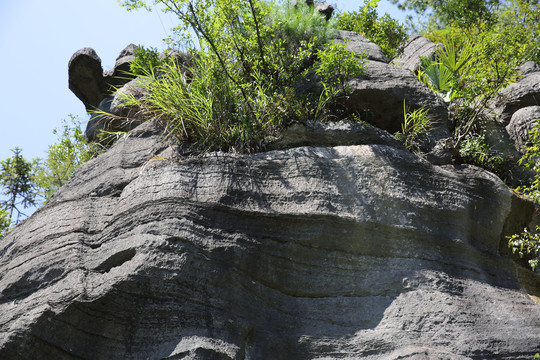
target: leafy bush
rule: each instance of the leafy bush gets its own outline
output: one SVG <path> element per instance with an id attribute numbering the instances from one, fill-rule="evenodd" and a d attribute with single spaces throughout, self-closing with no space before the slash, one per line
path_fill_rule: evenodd
<path id="1" fill-rule="evenodd" d="M 536 226 L 536 233 L 531 233 L 525 228 L 522 233 L 513 235 L 508 237 L 508 245 L 510 249 L 511 247 L 513 253 L 518 255 L 521 258 L 527 261 L 532 270 L 535 271 L 540 261 L 540 226 Z"/>
<path id="2" fill-rule="evenodd" d="M 204 1 L 162 1 L 158 2 L 166 6 L 166 11 L 173 11 L 182 22 L 182 29 L 192 28 L 200 44 L 199 49 L 192 49 L 194 62 L 188 73 L 176 64 L 161 65 L 159 73 L 149 68 L 147 78 L 143 82 L 151 95 L 141 99 L 126 98 L 127 105 L 137 107 L 148 117 L 161 119 L 170 135 L 182 141 L 197 141 L 209 149 L 232 149 L 242 151 L 258 150 L 268 137 L 274 136 L 285 123 L 291 120 L 303 120 L 326 113 L 336 96 L 345 91 L 338 82 L 362 71 L 362 62 L 342 46 L 332 45 L 325 50 L 324 46 L 336 33 L 334 22 L 325 20 L 316 8 L 300 3 L 295 6 L 281 6 L 273 2 L 246 0 L 234 3 L 224 0 L 214 0 L 211 7 Z M 294 88 L 310 72 L 318 72 L 322 78 L 322 88 L 311 94 L 296 95 Z M 144 6 L 143 1 L 128 1 L 123 4 L 129 8 Z M 318 101 L 315 106 L 310 105 L 315 97 Z"/>
<path id="3" fill-rule="evenodd" d="M 38 188 L 35 181 L 35 172 L 38 165 L 38 160 L 27 160 L 22 155 L 22 149 L 16 148 L 12 150 L 13 156 L 4 160 L 0 161 L 0 186 L 2 194 L 8 197 L 0 202 L 0 209 L 4 210 L 1 215 L 1 226 L 17 224 L 25 215 L 22 210 L 36 205 L 38 200 Z M 5 231 L 6 227 L 4 227 L 2 231 Z"/>
<path id="4" fill-rule="evenodd" d="M 143 46 L 138 46 L 135 51 L 134 56 L 134 60 L 130 64 L 130 72 L 137 76 L 141 76 L 148 75 L 149 69 L 153 69 L 162 66 L 166 63 L 166 60 L 159 58 L 159 52 L 154 48 L 146 48 Z"/>
<path id="5" fill-rule="evenodd" d="M 387 14 L 381 17 L 378 16 L 377 9 L 379 0 L 364 0 L 364 5 L 359 8 L 358 12 L 344 12 L 338 18 L 338 28 L 341 30 L 353 31 L 361 34 L 374 43 L 380 46 L 383 52 L 387 57 L 392 58 L 396 56 L 401 50 L 401 46 L 403 42 L 407 37 L 407 33 L 404 26 Z"/>
<path id="6" fill-rule="evenodd" d="M 57 189 L 61 187 L 82 164 L 97 155 L 100 149 L 94 144 L 88 144 L 81 128 L 81 121 L 70 114 L 70 122 L 64 120 L 61 128 L 53 131 L 54 134 L 58 135 L 58 142 L 48 147 L 47 158 L 39 164 L 36 168 L 35 182 L 40 191 L 41 196 L 47 201 Z"/>
<path id="7" fill-rule="evenodd" d="M 504 161 L 503 157 L 493 155 L 489 145 L 485 141 L 483 136 L 476 134 L 469 134 L 460 145 L 459 149 L 459 153 L 465 163 L 471 164 L 493 171 L 497 171 L 498 167 L 502 165 Z"/>
<path id="8" fill-rule="evenodd" d="M 418 23 L 414 24 L 411 16 L 408 17 L 407 24 L 418 31 L 423 30 L 431 31 L 451 26 L 455 26 L 465 30 L 483 23 L 491 24 L 496 21 L 497 17 L 496 12 L 501 1 L 497 0 L 390 0 L 394 4 L 398 4 L 399 9 L 415 10 L 419 16 Z"/>
<path id="9" fill-rule="evenodd" d="M 4 208 L 0 208 L 0 239 L 1 239 L 9 232 L 11 223 L 11 220 L 9 216 L 9 212 L 5 209 Z"/>
<path id="10" fill-rule="evenodd" d="M 522 157 L 519 161 L 519 164 L 532 171 L 534 176 L 531 182 L 527 185 L 517 188 L 516 190 L 529 196 L 538 204 L 540 204 L 540 161 L 539 163 L 540 155 L 540 118 L 537 123 L 529 133 L 528 144 Z"/>
<path id="11" fill-rule="evenodd" d="M 432 124 L 427 108 L 422 107 L 413 111 L 408 110 L 404 101 L 404 121 L 402 124 L 402 130 L 394 135 L 403 142 L 406 148 L 411 151 L 417 150 L 420 144 L 418 142 L 419 138 L 429 130 Z"/>
<path id="12" fill-rule="evenodd" d="M 418 75 L 424 83 L 451 104 L 452 111 L 453 145 L 456 149 L 460 149 L 463 141 L 480 130 L 482 121 L 489 115 L 488 104 L 507 86 L 518 79 L 517 67 L 525 61 L 534 58 L 538 52 L 538 42 L 540 38 L 540 5 L 519 0 L 515 0 L 500 6 L 487 6 L 493 13 L 486 17 L 481 16 L 475 20 L 462 25 L 459 21 L 450 21 L 444 29 L 436 28 L 424 34 L 434 42 L 443 44 L 436 52 L 433 59 L 425 59 Z M 432 6 L 439 3 L 431 0 L 419 2 L 426 6 Z M 461 7 L 466 5 L 458 0 Z M 449 12 L 441 7 L 441 11 Z"/>
<path id="13" fill-rule="evenodd" d="M 421 68 L 418 71 L 418 78 L 431 89 L 442 96 L 445 101 L 449 102 L 455 98 L 460 92 L 464 85 L 463 78 L 465 74 L 469 71 L 472 65 L 472 56 L 474 51 L 474 47 L 471 42 L 465 42 L 462 49 L 458 50 L 451 39 L 445 39 L 442 45 L 437 47 L 433 58 L 422 58 Z"/>

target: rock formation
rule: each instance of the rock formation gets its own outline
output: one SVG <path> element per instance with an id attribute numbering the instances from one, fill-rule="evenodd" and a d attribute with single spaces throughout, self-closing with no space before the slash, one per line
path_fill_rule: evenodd
<path id="1" fill-rule="evenodd" d="M 349 31 L 340 30 L 337 36 L 335 41 L 338 43 L 345 43 L 348 50 L 354 53 L 361 54 L 365 54 L 367 59 L 375 61 L 383 62 L 387 63 L 388 59 L 386 57 L 379 46 L 373 43 L 363 36 L 355 32 Z"/>
<path id="2" fill-rule="evenodd" d="M 417 34 L 414 35 L 410 36 L 404 45 L 402 54 L 401 54 L 391 62 L 396 66 L 414 72 L 420 68 L 421 64 L 421 57 L 433 57 L 438 46 L 428 39 Z"/>
<path id="3" fill-rule="evenodd" d="M 510 259 L 506 237 L 534 221 L 534 204 L 509 189 L 496 175 L 473 166 L 453 165 L 442 156 L 416 156 L 388 133 L 401 123 L 404 97 L 411 106 L 428 106 L 440 121 L 431 134 L 438 142 L 448 135 L 446 105 L 405 70 L 384 62 L 367 61 L 365 77 L 351 81 L 350 106 L 367 106 L 375 114 L 371 124 L 346 122 L 294 124 L 266 152 L 244 155 L 219 152 L 196 154 L 188 144 L 171 145 L 151 120 L 137 127 L 100 156 L 83 165 L 50 201 L 0 242 L 0 359 L 383 359 L 531 359 L 540 349 L 540 276 Z"/>
<path id="4" fill-rule="evenodd" d="M 101 59 L 93 49 L 89 48 L 84 48 L 76 52 L 71 58 L 68 64 L 69 88 L 84 104 L 88 112 L 96 110 L 104 99 L 111 94 L 118 88 L 130 81 L 133 77 L 128 74 L 129 68 L 129 64 L 134 58 L 135 45 L 131 44 L 122 50 L 116 60 L 115 67 L 111 70 L 104 73 L 101 63 Z"/>
<path id="5" fill-rule="evenodd" d="M 525 107 L 540 105 L 540 66 L 532 62 L 528 62 L 520 67 L 522 78 L 505 89 L 501 93 L 492 105 L 495 113 L 503 123 L 508 124 L 513 114 L 518 110 Z"/>
<path id="6" fill-rule="evenodd" d="M 523 153 L 528 142 L 529 133 L 540 119 L 540 106 L 529 106 L 517 110 L 512 116 L 510 123 L 506 127 L 507 132 L 518 150 Z"/>
<path id="7" fill-rule="evenodd" d="M 538 295 L 538 276 L 517 266 L 505 256 L 505 236 L 530 221 L 533 205 L 515 195 L 494 175 L 474 167 L 437 167 L 395 146 L 370 144 L 329 147 L 302 147 L 244 156 L 221 153 L 193 156 L 182 154 L 183 148 L 173 149 L 148 122 L 106 153 L 84 165 L 52 200 L 1 242 L 0 358 L 6 359 L 116 359 L 288 359 L 341 358 L 391 359 L 404 358 L 500 358 L 529 359 L 540 347 L 540 307 L 521 287 L 525 281 L 535 284 Z"/>

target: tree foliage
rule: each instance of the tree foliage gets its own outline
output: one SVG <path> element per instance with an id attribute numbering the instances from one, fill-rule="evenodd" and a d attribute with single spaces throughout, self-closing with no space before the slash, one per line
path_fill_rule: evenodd
<path id="1" fill-rule="evenodd" d="M 528 263 L 532 270 L 535 271 L 537 267 L 540 262 L 540 226 L 536 226 L 535 232 L 529 232 L 527 228 L 524 229 L 522 233 L 513 235 L 508 237 L 508 245 L 512 252 L 512 253 L 517 255 Z"/>
<path id="2" fill-rule="evenodd" d="M 4 200 L 0 201 L 0 206 L 3 211 L 0 214 L 0 228 L 2 233 L 10 226 L 19 223 L 22 218 L 26 216 L 23 211 L 28 208 L 37 205 L 38 199 L 38 188 L 35 179 L 35 174 L 38 164 L 38 160 L 29 161 L 22 156 L 22 149 L 16 147 L 12 150 L 13 156 L 4 160 L 0 161 L 0 186 Z"/>
<path id="3" fill-rule="evenodd" d="M 338 20 L 338 28 L 342 30 L 353 31 L 361 34 L 374 43 L 380 46 L 384 54 L 390 59 L 395 57 L 400 51 L 402 43 L 407 37 L 405 26 L 401 24 L 387 14 L 380 16 L 377 11 L 379 0 L 364 0 L 364 3 L 357 12 L 345 12 L 339 15 Z"/>
<path id="4" fill-rule="evenodd" d="M 98 154 L 99 150 L 96 144 L 89 144 L 85 138 L 81 126 L 81 120 L 71 114 L 69 121 L 64 120 L 60 129 L 54 129 L 53 133 L 58 136 L 58 140 L 55 144 L 48 146 L 47 156 L 39 165 L 36 169 L 35 182 L 44 201 L 49 200 L 53 193 L 63 185 L 81 165 L 94 157 Z"/>
<path id="5" fill-rule="evenodd" d="M 59 135 L 59 141 L 49 147 L 46 160 L 36 159 L 30 160 L 24 159 L 21 148 L 13 148 L 13 156 L 0 162 L 0 187 L 4 199 L 0 202 L 0 239 L 4 237 L 11 228 L 19 223 L 26 215 L 24 210 L 41 205 L 49 199 L 55 191 L 69 179 L 75 170 L 85 162 L 96 156 L 99 150 L 93 145 L 87 144 L 81 129 L 81 122 L 78 118 L 71 116 L 69 121 L 64 121 L 61 130 L 55 128 L 54 133 Z"/>
<path id="6" fill-rule="evenodd" d="M 196 46 L 191 45 L 192 62 L 189 71 L 175 63 L 162 66 L 157 70 L 148 68 L 146 79 L 142 82 L 151 95 L 142 99 L 130 98 L 126 99 L 127 104 L 139 107 L 145 116 L 160 119 L 171 135 L 182 141 L 197 141 L 209 149 L 231 149 L 248 151 L 260 148 L 267 137 L 276 135 L 276 131 L 290 120 L 303 120 L 311 116 L 327 116 L 329 109 L 335 105 L 334 98 L 344 91 L 343 86 L 323 76 L 323 87 L 314 92 L 298 93 L 297 88 L 299 82 L 316 69 L 329 69 L 328 61 L 336 61 L 346 66 L 338 67 L 333 75 L 344 81 L 349 77 L 362 71 L 362 62 L 351 53 L 344 51 L 343 45 L 334 45 L 325 49 L 324 45 L 337 34 L 334 20 L 327 21 L 315 7 L 300 3 L 294 6 L 272 2 L 251 0 L 234 1 L 226 0 L 155 0 L 154 5 L 161 5 L 163 11 L 175 13 L 180 22 L 175 33 L 182 33 L 181 39 L 188 38 L 190 29 L 195 36 Z M 123 5 L 130 10 L 149 6 L 143 1 L 124 1 Z"/>
<path id="7" fill-rule="evenodd" d="M 443 28 L 434 27 L 425 29 L 424 35 L 440 45 L 433 57 L 424 60 L 418 74 L 420 80 L 446 100 L 452 109 L 452 122 L 454 138 L 454 146 L 463 153 L 459 147 L 467 145 L 467 152 L 471 149 L 472 139 L 479 139 L 482 135 L 482 123 L 488 115 L 488 105 L 502 90 L 519 77 L 518 66 L 528 60 L 538 60 L 540 26 L 538 20 L 540 16 L 540 5 L 519 0 L 513 0 L 508 2 L 483 2 L 479 4 L 472 0 L 462 3 L 472 9 L 482 7 L 478 17 L 467 22 L 448 20 Z M 423 1 L 409 5 L 421 10 L 426 6 L 436 6 L 437 2 Z M 463 160 L 479 158 L 469 155 Z M 480 16 L 489 10 L 490 16 Z M 440 20 L 441 15 L 431 15 Z M 446 11 L 443 5 L 438 11 Z M 492 153 L 488 158 L 496 158 Z"/>
<path id="8" fill-rule="evenodd" d="M 428 30 L 442 29 L 448 26 L 455 26 L 465 30 L 471 27 L 486 24 L 490 25 L 497 20 L 497 13 L 501 0 L 391 0 L 392 4 L 397 4 L 400 9 L 405 10 L 413 10 L 418 16 L 417 23 L 414 23 L 412 17 L 408 17 L 408 24 L 417 30 L 423 29 Z"/>

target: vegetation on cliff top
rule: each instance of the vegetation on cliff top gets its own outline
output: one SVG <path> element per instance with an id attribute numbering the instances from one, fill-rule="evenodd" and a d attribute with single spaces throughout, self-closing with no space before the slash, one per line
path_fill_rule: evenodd
<path id="1" fill-rule="evenodd" d="M 362 72 L 362 59 L 345 50 L 344 44 L 327 44 L 336 34 L 336 21 L 327 19 L 315 7 L 300 3 L 294 6 L 264 1 L 166 1 L 155 1 L 163 7 L 163 11 L 174 13 L 181 22 L 174 32 L 190 55 L 190 66 L 175 61 L 142 70 L 144 79 L 142 83 L 149 95 L 143 98 L 126 97 L 127 105 L 140 109 L 139 114 L 147 118 L 158 119 L 164 126 L 168 135 L 182 141 L 193 141 L 210 150 L 256 151 L 269 139 L 276 136 L 281 128 L 293 121 L 303 121 L 341 116 L 336 98 L 347 90 L 344 86 L 347 79 Z M 315 87 L 310 91 L 298 91 L 302 86 L 306 87 L 306 79 L 314 75 L 319 76 L 321 86 Z M 144 1 L 124 1 L 123 5 L 130 10 L 148 6 Z M 150 53 L 143 58 L 155 58 Z"/>

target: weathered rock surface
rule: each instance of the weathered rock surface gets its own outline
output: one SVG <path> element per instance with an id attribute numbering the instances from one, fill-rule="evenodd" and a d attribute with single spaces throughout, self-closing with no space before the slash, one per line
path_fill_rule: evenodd
<path id="1" fill-rule="evenodd" d="M 387 63 L 388 60 L 378 45 L 372 42 L 363 36 L 355 32 L 349 31 L 340 30 L 336 38 L 335 42 L 340 43 L 346 42 L 344 43 L 349 51 L 354 52 L 358 54 L 365 54 L 368 60 L 383 62 Z"/>
<path id="2" fill-rule="evenodd" d="M 109 96 L 118 88 L 129 82 L 134 77 L 127 73 L 130 64 L 134 57 L 135 45 L 130 44 L 121 52 L 116 60 L 115 67 L 110 71 L 103 73 L 103 69 L 101 64 L 101 60 L 93 48 L 84 48 L 78 51 L 73 55 L 68 64 L 69 88 L 84 104 L 88 112 L 96 110 L 102 101 Z"/>
<path id="3" fill-rule="evenodd" d="M 409 108 L 414 109 L 422 107 L 428 108 L 435 121 L 448 133 L 448 110 L 444 101 L 430 90 L 409 71 L 398 68 L 392 65 L 374 61 L 366 61 L 364 65 L 365 75 L 357 79 L 353 79 L 348 84 L 351 88 L 351 94 L 345 101 L 345 106 L 349 109 L 354 109 L 367 115 L 367 121 L 378 127 L 393 132 L 399 131 L 403 119 L 404 101 Z"/>
<path id="4" fill-rule="evenodd" d="M 319 12 L 320 13 L 324 16 L 327 21 L 330 20 L 335 9 L 334 8 L 331 4 L 317 4 L 316 7 Z"/>
<path id="5" fill-rule="evenodd" d="M 510 123 L 505 127 L 510 137 L 513 141 L 517 150 L 523 153 L 528 142 L 529 137 L 529 133 L 538 122 L 540 119 L 540 106 L 531 106 L 520 109 L 513 114 Z"/>
<path id="6" fill-rule="evenodd" d="M 421 57 L 432 57 L 437 49 L 437 45 L 430 40 L 418 34 L 415 34 L 410 37 L 404 45 L 402 54 L 391 62 L 394 65 L 415 73 L 420 68 L 421 62 Z"/>
<path id="7" fill-rule="evenodd" d="M 0 242 L 0 359 L 468 359 L 529 359 L 540 350 L 540 307 L 521 287 L 526 282 L 539 295 L 540 276 L 520 268 L 502 254 L 506 250 L 504 235 L 518 230 L 530 221 L 533 205 L 515 195 L 494 175 L 473 167 L 438 167 L 393 146 L 371 144 L 331 147 L 305 147 L 248 155 L 214 153 L 198 156 L 181 156 L 165 144 L 160 135 L 144 123 L 106 153 L 84 165 L 53 199 Z"/>
<path id="8" fill-rule="evenodd" d="M 147 91 L 145 87 L 141 86 L 141 78 L 136 78 L 123 86 L 111 96 L 104 98 L 101 102 L 98 107 L 99 112 L 95 112 L 91 117 L 87 125 L 85 132 L 85 137 L 90 141 L 98 141 L 98 136 L 101 131 L 112 132 L 126 132 L 133 129 L 140 124 L 143 120 L 139 115 L 137 109 L 125 105 L 125 100 L 127 96 L 132 96 L 139 99 L 147 95 Z"/>
<path id="9" fill-rule="evenodd" d="M 134 78 L 129 72 L 131 63 L 135 58 L 135 53 L 137 46 L 133 44 L 129 44 L 128 46 L 121 51 L 117 58 L 113 69 L 105 73 L 104 74 L 104 80 L 108 85 L 108 94 L 113 93 L 117 89 L 124 85 L 130 81 Z"/>
<path id="10" fill-rule="evenodd" d="M 285 129 L 279 139 L 269 144 L 267 150 L 275 150 L 288 149 L 293 147 L 308 146 L 338 146 L 368 144 L 374 144 L 387 145 L 398 148 L 404 149 L 403 143 L 383 130 L 379 129 L 368 124 L 364 124 L 359 122 L 346 121 L 332 122 L 309 121 L 304 124 L 295 124 Z"/>
<path id="11" fill-rule="evenodd" d="M 75 53 L 71 58 L 68 65 L 69 84 L 69 88 L 85 105 L 87 111 L 94 110 L 99 104 L 103 98 L 106 85 L 103 80 L 103 71 L 100 58 L 92 48 L 83 48 Z"/>
<path id="12" fill-rule="evenodd" d="M 528 62 L 519 67 L 523 78 L 504 89 L 500 93 L 492 105 L 495 115 L 506 124 L 508 124 L 513 114 L 518 110 L 525 107 L 540 105 L 540 67 L 533 62 Z"/>
<path id="13" fill-rule="evenodd" d="M 433 125 L 423 145 L 422 151 L 426 153 L 430 161 L 437 164 L 451 163 L 451 157 L 448 150 L 444 148 L 444 141 L 451 137 L 448 125 L 448 108 L 442 99 L 430 90 L 409 71 L 389 64 L 367 60 L 364 65 L 365 75 L 349 81 L 348 85 L 351 90 L 349 95 L 343 99 L 343 106 L 349 111 L 355 111 L 360 115 L 361 119 L 370 123 L 377 127 L 393 133 L 400 131 L 404 116 L 404 102 L 410 111 L 423 107 L 427 108 L 432 119 Z"/>

